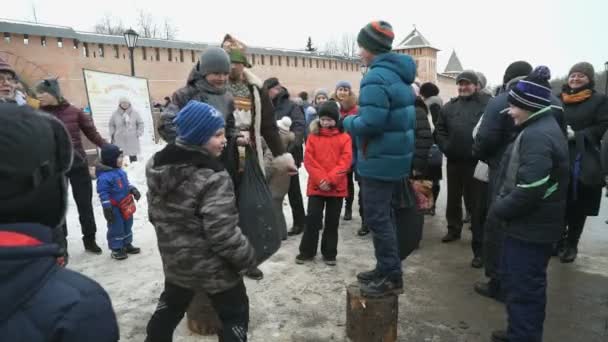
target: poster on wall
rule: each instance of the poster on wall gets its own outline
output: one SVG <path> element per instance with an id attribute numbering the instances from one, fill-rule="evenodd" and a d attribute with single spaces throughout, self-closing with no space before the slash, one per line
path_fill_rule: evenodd
<path id="1" fill-rule="evenodd" d="M 118 109 L 120 99 L 124 97 L 130 100 L 132 106 L 141 116 L 144 123 L 144 133 L 140 140 L 141 145 L 154 143 L 154 127 L 147 79 L 105 72 L 83 69 L 86 90 L 92 117 L 99 132 L 107 141 L 111 141 L 109 130 L 109 123 L 113 113 Z"/>

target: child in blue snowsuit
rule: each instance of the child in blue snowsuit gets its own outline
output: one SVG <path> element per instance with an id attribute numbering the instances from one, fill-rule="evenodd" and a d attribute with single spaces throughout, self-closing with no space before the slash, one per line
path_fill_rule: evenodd
<path id="1" fill-rule="evenodd" d="M 140 253 L 140 248 L 132 246 L 132 237 L 133 214 L 135 211 L 135 205 L 133 198 L 138 201 L 141 195 L 137 188 L 129 184 L 128 178 L 126 173 L 122 168 L 123 157 L 122 152 L 117 146 L 110 144 L 105 144 L 101 150 L 101 164 L 98 165 L 96 170 L 97 180 L 97 189 L 104 211 L 104 216 L 107 222 L 108 226 L 107 238 L 109 247 L 112 250 L 111 257 L 117 260 L 123 260 L 127 258 L 129 254 L 136 254 Z"/>

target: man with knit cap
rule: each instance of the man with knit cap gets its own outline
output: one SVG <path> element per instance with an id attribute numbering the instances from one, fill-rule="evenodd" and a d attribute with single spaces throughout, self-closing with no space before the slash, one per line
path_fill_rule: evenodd
<path id="1" fill-rule="evenodd" d="M 554 244 L 560 239 L 565 217 L 561 214 L 565 209 L 569 178 L 569 161 L 567 139 L 552 113 L 551 101 L 550 72 L 547 67 L 540 66 L 524 79 L 518 82 L 508 93 L 509 115 L 514 120 L 516 137 L 513 143 L 509 145 L 501 162 L 498 180 L 495 185 L 496 197 L 489 210 L 488 216 L 493 218 L 505 235 L 501 259 L 502 286 L 506 293 L 506 305 L 508 316 L 508 331 L 494 331 L 492 338 L 494 342 L 511 342 L 515 341 L 542 342 L 543 326 L 545 315 L 547 279 L 546 272 Z"/>
<path id="2" fill-rule="evenodd" d="M 489 98 L 480 94 L 477 90 L 478 78 L 476 73 L 471 70 L 465 70 L 457 76 L 456 82 L 458 86 L 458 95 L 442 107 L 436 126 L 435 135 L 438 146 L 447 158 L 447 171 L 448 197 L 446 213 L 447 223 L 447 234 L 443 237 L 442 242 L 447 243 L 460 239 L 463 225 L 463 216 L 462 201 L 464 196 L 465 206 L 468 213 L 473 207 L 475 192 L 473 188 L 473 177 L 477 160 L 472 154 L 473 136 L 473 131 L 484 111 Z"/>
<path id="3" fill-rule="evenodd" d="M 384 21 L 373 21 L 361 29 L 357 37 L 362 61 L 369 69 L 361 82 L 358 114 L 345 117 L 343 124 L 346 131 L 355 139 L 358 146 L 356 168 L 361 179 L 365 220 L 372 232 L 375 255 L 377 262 L 375 269 L 357 274 L 363 296 L 378 296 L 403 293 L 402 272 L 397 243 L 396 227 L 391 215 L 393 195 L 400 189 L 401 181 L 410 174 L 414 147 L 415 113 L 415 96 L 411 86 L 416 76 L 416 64 L 410 56 L 391 52 L 394 33 L 391 25 Z"/>
<path id="4" fill-rule="evenodd" d="M 64 220 L 68 204 L 66 174 L 70 169 L 73 155 L 71 139 L 63 124 L 50 115 L 35 111 L 27 106 L 3 103 L 0 106 L 0 168 L 0 260 L 0 337 L 1 341 L 26 341 L 31 342 L 68 341 L 115 342 L 119 340 L 118 326 L 109 296 L 98 283 L 76 272 L 59 266 L 62 253 L 53 238 L 54 233 Z"/>
<path id="5" fill-rule="evenodd" d="M 511 117 L 507 114 L 509 109 L 508 96 L 509 91 L 521 80 L 525 78 L 532 70 L 532 66 L 527 61 L 517 61 L 512 63 L 506 68 L 503 79 L 503 84 L 499 89 L 497 96 L 489 101 L 473 145 L 473 153 L 475 157 L 487 163 L 489 167 L 489 180 L 488 184 L 489 206 L 495 200 L 497 190 L 495 185 L 498 175 L 498 169 L 506 148 L 511 141 L 515 130 L 515 125 Z M 504 293 L 501 288 L 499 273 L 499 265 L 502 242 L 504 237 L 496 222 L 492 222 L 492 217 L 488 217 L 484 225 L 484 235 L 483 250 L 485 275 L 489 278 L 489 282 L 477 282 L 474 287 L 476 292 L 483 296 L 500 300 L 504 300 Z M 561 103 L 555 96 L 551 95 L 552 114 L 558 122 L 564 131 L 565 125 Z"/>
<path id="6" fill-rule="evenodd" d="M 227 92 L 226 87 L 230 70 L 230 61 L 229 57 L 225 51 L 218 47 L 207 47 L 203 52 L 194 66 L 188 77 L 186 86 L 178 90 L 173 94 L 171 103 L 161 115 L 161 122 L 158 128 L 159 133 L 163 139 L 169 143 L 175 142 L 176 134 L 176 129 L 173 121 L 178 111 L 186 105 L 191 99 L 209 104 L 222 113 L 227 123 L 227 136 L 235 136 L 233 111 L 235 110 L 233 96 Z"/>
<path id="7" fill-rule="evenodd" d="M 249 304 L 246 290 L 242 277 L 245 271 L 255 266 L 255 251 L 238 226 L 239 216 L 236 204 L 234 187 L 230 176 L 219 159 L 226 142 L 223 115 L 213 107 L 197 101 L 190 101 L 177 115 L 174 121 L 176 128 L 176 141 L 154 155 L 147 165 L 146 172 L 148 187 L 148 210 L 149 218 L 156 231 L 165 276 L 164 287 L 156 309 L 147 326 L 147 342 L 162 342 L 171 341 L 175 328 L 182 319 L 196 293 L 205 293 L 223 325 L 218 335 L 220 341 L 233 342 L 247 341 L 249 317 Z"/>
<path id="8" fill-rule="evenodd" d="M 16 94 L 17 80 L 17 76 L 13 68 L 0 56 L 0 103 L 5 102 L 12 103 L 16 103 Z"/>
<path id="9" fill-rule="evenodd" d="M 82 141 L 81 132 L 93 143 L 100 148 L 108 142 L 101 137 L 95 126 L 91 117 L 78 108 L 70 104 L 62 95 L 58 79 L 45 79 L 36 86 L 36 92 L 41 105 L 40 109 L 55 116 L 66 126 L 71 137 L 74 148 L 74 159 L 71 169 L 67 174 L 72 188 L 72 193 L 77 206 L 85 250 L 94 254 L 101 254 L 103 250 L 96 244 L 96 234 L 97 230 L 92 203 L 93 188 L 88 166 L 87 158 Z M 62 247 L 67 258 L 67 227 L 65 222 L 62 227 L 64 234 L 63 241 L 57 241 Z"/>

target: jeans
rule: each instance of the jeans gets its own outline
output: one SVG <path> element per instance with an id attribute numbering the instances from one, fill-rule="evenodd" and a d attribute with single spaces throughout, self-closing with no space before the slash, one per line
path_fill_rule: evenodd
<path id="1" fill-rule="evenodd" d="M 377 261 L 376 270 L 381 276 L 390 276 L 401 277 L 402 272 L 398 249 L 395 222 L 392 217 L 392 201 L 394 192 L 398 189 L 401 183 L 398 181 L 384 181 L 362 177 L 362 185 L 365 220 L 372 233 L 375 256 Z"/>
<path id="2" fill-rule="evenodd" d="M 448 197 L 446 215 L 448 226 L 448 230 L 457 234 L 461 234 L 463 223 L 463 216 L 462 199 L 464 196 L 465 206 L 469 211 L 473 206 L 473 200 L 475 193 L 473 187 L 473 178 L 476 162 L 467 162 L 469 161 L 460 162 L 448 161 L 447 167 Z"/>
<path id="3" fill-rule="evenodd" d="M 543 328 L 545 317 L 547 278 L 546 272 L 553 248 L 553 244 L 544 244 L 528 242 L 507 236 L 505 237 L 501 261 L 502 286 L 506 293 L 506 305 L 508 316 L 508 340 L 514 342 L 542 342 Z"/>
<path id="4" fill-rule="evenodd" d="M 290 177 L 290 184 L 288 194 L 289 203 L 291 208 L 293 220 L 293 225 L 304 226 L 306 219 L 303 203 L 300 184 L 298 175 L 294 175 Z"/>
<path id="5" fill-rule="evenodd" d="M 300 254 L 308 258 L 316 256 L 319 237 L 319 231 L 323 229 L 321 245 L 321 252 L 324 258 L 331 260 L 335 260 L 337 254 L 338 234 L 338 228 L 343 199 L 338 197 L 332 197 L 310 196 L 308 199 L 308 211 L 307 222 L 300 245 Z M 323 227 L 323 215 L 325 211 L 325 223 Z"/>
<path id="6" fill-rule="evenodd" d="M 160 297 L 158 305 L 147 326 L 147 335 L 146 342 L 172 342 L 174 330 L 182 319 L 196 293 L 190 289 L 184 288 L 166 281 L 165 282 L 165 288 Z M 218 335 L 219 341 L 226 342 L 246 342 L 249 320 L 249 302 L 245 286 L 242 280 L 234 287 L 226 291 L 212 295 L 208 295 L 215 310 L 222 324 L 222 330 Z"/>

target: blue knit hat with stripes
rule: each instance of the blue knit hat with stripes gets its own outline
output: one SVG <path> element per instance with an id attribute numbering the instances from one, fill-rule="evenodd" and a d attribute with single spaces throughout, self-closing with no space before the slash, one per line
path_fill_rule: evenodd
<path id="1" fill-rule="evenodd" d="M 551 76 L 549 68 L 545 66 L 538 66 L 524 79 L 518 82 L 515 86 L 509 93 L 508 98 L 508 102 L 513 105 L 531 112 L 535 112 L 551 105 L 551 87 L 549 83 Z"/>
<path id="2" fill-rule="evenodd" d="M 173 121 L 177 129 L 177 141 L 184 144 L 200 146 L 208 142 L 211 137 L 215 135 L 217 131 L 225 126 L 225 122 L 222 114 L 212 106 L 198 101 L 190 100 L 188 104 L 179 111 L 176 117 Z"/>

